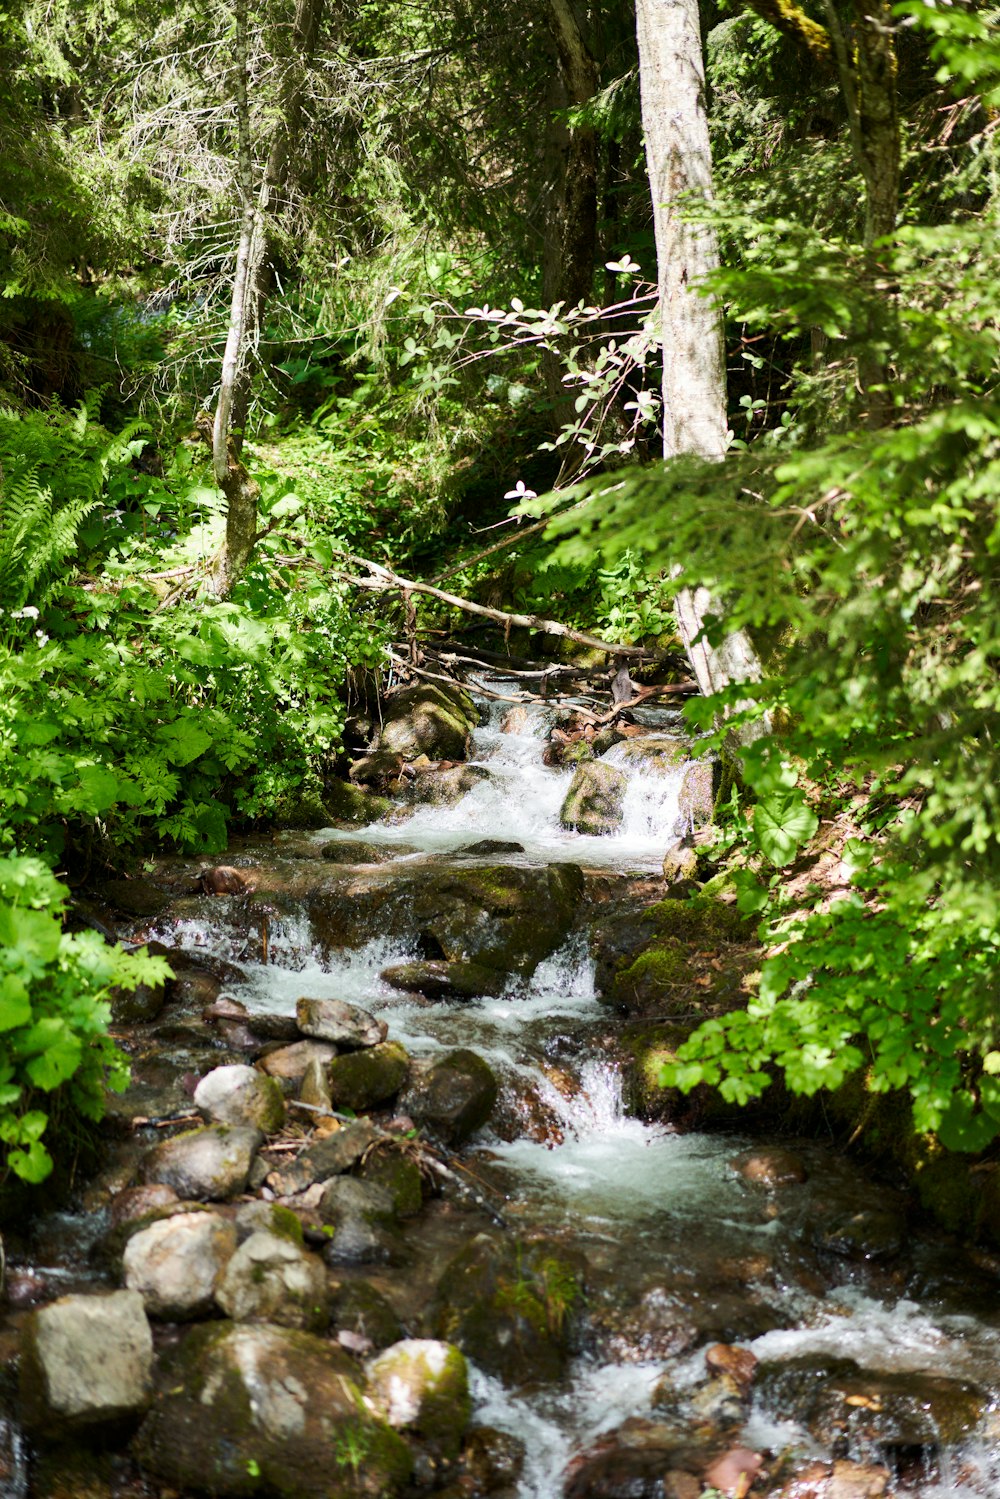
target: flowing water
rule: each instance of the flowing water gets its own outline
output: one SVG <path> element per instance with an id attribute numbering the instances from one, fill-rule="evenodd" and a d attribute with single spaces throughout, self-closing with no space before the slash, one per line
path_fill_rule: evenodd
<path id="1" fill-rule="evenodd" d="M 566 1469 L 576 1455 L 632 1418 L 666 1419 L 653 1405 L 667 1380 L 669 1420 L 704 1421 L 705 1346 L 716 1341 L 740 1342 L 769 1365 L 809 1357 L 853 1358 L 863 1370 L 967 1380 L 985 1393 L 983 1422 L 964 1442 L 919 1454 L 916 1471 L 902 1462 L 899 1493 L 978 1499 L 1000 1493 L 1000 1306 L 989 1274 L 969 1282 L 969 1264 L 932 1234 L 906 1244 L 888 1265 L 817 1259 L 814 1243 L 831 1200 L 843 1198 L 856 1209 L 871 1201 L 873 1188 L 833 1151 L 815 1143 L 799 1144 L 809 1180 L 782 1196 L 745 1183 L 731 1163 L 751 1142 L 733 1135 L 682 1133 L 627 1117 L 614 1044 L 618 1020 L 596 998 L 586 930 L 580 929 L 526 981 L 513 978 L 500 997 L 434 1005 L 394 991 L 379 975 L 388 965 L 415 956 L 404 939 L 376 936 L 352 949 L 332 951 L 315 934 L 304 905 L 291 900 L 270 922 L 267 962 L 247 962 L 245 927 L 224 900 L 207 900 L 153 932 L 167 943 L 243 959 L 246 980 L 229 991 L 251 1009 L 292 1013 L 299 994 L 346 999 L 383 1014 L 395 1036 L 417 1055 L 468 1045 L 488 1060 L 503 1082 L 500 1132 L 477 1137 L 466 1156 L 518 1229 L 548 1232 L 586 1256 L 591 1333 L 563 1380 L 538 1388 L 510 1389 L 477 1369 L 472 1379 L 478 1420 L 517 1435 L 527 1446 L 517 1499 L 560 1499 Z M 362 839 L 391 857 L 378 871 L 383 878 L 460 858 L 467 844 L 486 837 L 520 842 L 511 862 L 573 861 L 607 876 L 653 872 L 679 829 L 678 791 L 682 772 L 631 765 L 623 829 L 604 838 L 581 837 L 561 829 L 558 814 L 572 772 L 545 768 L 540 759 L 547 714 L 542 709 L 516 732 L 503 732 L 497 713 L 479 734 L 473 753 L 490 775 L 452 807 L 418 809 L 408 821 L 365 828 Z M 756 1396 L 733 1431 L 734 1439 L 774 1454 L 831 1455 L 774 1399 Z M 859 1438 L 851 1456 L 878 1459 L 887 1453 Z M 327 830 L 315 842 L 358 837 Z"/>

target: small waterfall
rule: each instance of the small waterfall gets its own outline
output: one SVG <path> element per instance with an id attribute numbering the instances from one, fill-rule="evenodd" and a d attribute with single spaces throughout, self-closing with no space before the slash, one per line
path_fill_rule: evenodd
<path id="1" fill-rule="evenodd" d="M 659 870 L 665 850 L 681 832 L 678 800 L 685 766 L 666 767 L 628 755 L 628 746 L 616 745 L 599 758 L 629 773 L 622 826 L 616 833 L 598 837 L 582 835 L 561 827 L 560 811 L 574 774 L 573 767 L 551 768 L 544 765 L 541 752 L 556 711 L 542 704 L 531 704 L 512 720 L 507 705 L 493 703 L 486 724 L 474 734 L 471 761 L 489 773 L 457 802 L 447 807 L 420 806 L 404 823 L 385 822 L 365 829 L 364 840 L 400 848 L 402 853 L 450 853 L 485 837 L 520 842 L 528 860 L 575 862 L 590 866 L 637 872 Z M 329 830 L 322 835 L 325 839 L 356 838 L 357 834 Z"/>

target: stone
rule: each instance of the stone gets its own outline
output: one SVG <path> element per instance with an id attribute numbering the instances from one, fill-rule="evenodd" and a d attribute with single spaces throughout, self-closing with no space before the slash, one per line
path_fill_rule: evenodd
<path id="1" fill-rule="evenodd" d="M 76 1429 L 115 1422 L 139 1414 L 147 1408 L 153 1395 L 153 1349 L 151 1332 L 140 1294 L 129 1289 L 105 1294 L 67 1296 L 29 1314 L 24 1326 L 20 1377 L 23 1412 L 27 1426 L 49 1435 L 55 1430 Z"/>
<path id="2" fill-rule="evenodd" d="M 100 888 L 100 893 L 116 910 L 137 918 L 146 918 L 158 916 L 170 902 L 171 896 L 146 878 L 131 879 L 116 879 L 105 881 Z"/>
<path id="3" fill-rule="evenodd" d="M 242 893 L 252 885 L 247 872 L 228 866 L 216 866 L 201 871 L 198 880 L 203 893 L 210 895 L 225 895 Z"/>
<path id="4" fill-rule="evenodd" d="M 331 1316 L 333 1325 L 338 1329 L 338 1341 L 341 1333 L 347 1335 L 352 1352 L 364 1354 L 387 1347 L 403 1339 L 405 1334 L 400 1319 L 385 1297 L 365 1280 L 353 1280 L 343 1284 L 335 1296 Z"/>
<path id="5" fill-rule="evenodd" d="M 432 761 L 464 761 L 468 755 L 470 735 L 478 725 L 478 711 L 470 695 L 461 686 L 447 687 L 438 683 L 422 682 L 393 693 L 385 699 L 382 710 L 383 718 L 376 748 L 378 752 L 398 755 L 409 761 L 425 754 Z"/>
<path id="6" fill-rule="evenodd" d="M 366 826 L 383 818 L 392 810 L 393 803 L 387 798 L 373 794 L 359 787 L 340 780 L 329 780 L 324 789 L 324 804 L 333 823 Z"/>
<path id="7" fill-rule="evenodd" d="M 487 1063 L 475 1053 L 460 1047 L 435 1061 L 413 1081 L 401 1101 L 401 1105 L 417 1124 L 430 1130 L 448 1145 L 461 1144 L 487 1122 L 496 1103 L 498 1092 L 497 1080 Z"/>
<path id="8" fill-rule="evenodd" d="M 560 811 L 561 826 L 589 835 L 607 835 L 615 832 L 622 826 L 625 793 L 628 785 L 628 779 L 624 772 L 603 760 L 591 760 L 578 765 Z"/>
<path id="9" fill-rule="evenodd" d="M 463 1247 L 444 1269 L 427 1322 L 438 1337 L 459 1347 L 476 1365 L 510 1384 L 557 1378 L 563 1372 L 574 1341 L 584 1302 L 582 1261 L 559 1244 L 540 1241 L 526 1242 L 480 1234 Z"/>
<path id="10" fill-rule="evenodd" d="M 141 983 L 133 990 L 115 986 L 108 992 L 112 1021 L 116 1026 L 148 1023 L 156 1019 L 164 1009 L 167 997 L 167 985 Z"/>
<path id="11" fill-rule="evenodd" d="M 296 1002 L 296 1020 L 300 1031 L 306 1036 L 350 1049 L 370 1048 L 385 1040 L 387 1033 L 387 1025 L 359 1007 L 340 1000 L 301 998 Z"/>
<path id="12" fill-rule="evenodd" d="M 398 1219 L 416 1216 L 421 1211 L 423 1204 L 423 1180 L 417 1162 L 401 1148 L 385 1144 L 382 1148 L 370 1153 L 362 1165 L 360 1173 L 361 1179 L 381 1187 L 391 1194 L 394 1214 Z"/>
<path id="13" fill-rule="evenodd" d="M 477 1425 L 468 1431 L 463 1443 L 461 1458 L 464 1472 L 468 1474 L 476 1485 L 474 1493 L 510 1495 L 514 1493 L 524 1465 L 526 1454 L 526 1444 L 516 1435 L 493 1427 Z"/>
<path id="14" fill-rule="evenodd" d="M 216 1287 L 236 1249 L 237 1235 L 233 1225 L 213 1212 L 181 1213 L 151 1224 L 133 1235 L 126 1246 L 123 1257 L 124 1280 L 128 1289 L 140 1293 L 148 1316 L 171 1321 L 181 1321 L 205 1316 L 212 1310 Z"/>
<path id="15" fill-rule="evenodd" d="M 328 1043 L 311 1040 L 304 1040 L 274 1049 L 259 1059 L 258 1064 L 260 1070 L 282 1083 L 294 1087 L 300 1086 L 308 1066 L 315 1060 L 325 1067 L 337 1054 L 336 1047 Z"/>
<path id="16" fill-rule="evenodd" d="M 472 1409 L 467 1366 L 463 1353 L 452 1345 L 431 1339 L 406 1339 L 389 1347 L 368 1363 L 369 1398 L 376 1412 L 392 1427 L 398 1430 L 412 1430 L 433 1443 L 448 1456 L 456 1454 Z"/>
<path id="17" fill-rule="evenodd" d="M 109 1226 L 111 1233 L 120 1231 L 127 1234 L 134 1225 L 166 1208 L 170 1208 L 180 1202 L 177 1194 L 172 1188 L 159 1183 L 146 1186 L 127 1188 L 115 1195 L 110 1203 Z"/>
<path id="18" fill-rule="evenodd" d="M 368 1049 L 338 1056 L 331 1060 L 327 1072 L 330 1095 L 335 1107 L 359 1112 L 392 1098 L 404 1084 L 409 1070 L 409 1055 L 398 1041 L 386 1041 Z"/>
<path id="19" fill-rule="evenodd" d="M 160 1397 L 136 1439 L 139 1459 L 158 1480 L 184 1491 L 208 1492 L 218 1496 L 244 1496 L 261 1490 L 280 1499 L 395 1499 L 406 1484 L 413 1464 L 404 1440 L 366 1408 L 359 1366 L 334 1345 L 311 1334 L 264 1324 L 224 1323 L 193 1328 L 167 1360 Z"/>
<path id="20" fill-rule="evenodd" d="M 879 1207 L 852 1209 L 848 1207 L 846 1211 L 834 1212 L 829 1220 L 814 1227 L 812 1237 L 814 1246 L 818 1249 L 852 1261 L 880 1261 L 896 1257 L 904 1248 L 906 1241 L 905 1216 L 891 1207 Z"/>
<path id="21" fill-rule="evenodd" d="M 326 1066 L 314 1057 L 307 1065 L 299 1090 L 299 1101 L 318 1111 L 319 1117 L 332 1115 L 333 1109 L 326 1073 Z"/>
<path id="22" fill-rule="evenodd" d="M 864 1369 L 853 1360 L 819 1355 L 804 1355 L 794 1359 L 760 1364 L 755 1383 L 755 1396 L 764 1407 L 802 1423 L 824 1446 L 843 1440 L 864 1450 L 952 1446 L 967 1438 L 976 1427 L 986 1406 L 983 1393 L 965 1381 L 919 1372 L 888 1372 Z"/>
<path id="23" fill-rule="evenodd" d="M 286 1236 L 259 1230 L 252 1234 L 232 1255 L 217 1288 L 216 1301 L 225 1314 L 238 1322 L 261 1322 L 319 1332 L 327 1326 L 329 1315 L 326 1272 L 320 1259 Z"/>
<path id="24" fill-rule="evenodd" d="M 181 1198 L 192 1200 L 225 1200 L 244 1191 L 254 1157 L 264 1138 L 259 1130 L 244 1127 L 219 1125 L 188 1131 L 165 1141 L 151 1149 L 143 1159 L 140 1170 L 144 1182 L 165 1184 L 173 1188 Z"/>
<path id="25" fill-rule="evenodd" d="M 473 963 L 500 973 L 529 977 L 541 960 L 549 956 L 568 936 L 583 889 L 583 873 L 576 865 L 560 864 L 535 869 L 508 865 L 466 866 L 423 877 L 412 886 L 411 908 L 419 941 L 444 960 Z"/>
<path id="26" fill-rule="evenodd" d="M 485 838 L 461 848 L 455 851 L 464 856 L 484 857 L 499 854 L 524 853 L 524 845 L 516 841 L 491 838 Z"/>
<path id="27" fill-rule="evenodd" d="M 394 988 L 409 993 L 416 993 L 432 1000 L 449 1000 L 462 1001 L 485 996 L 498 997 L 507 986 L 507 976 L 501 971 L 478 964 L 460 961 L 430 960 L 416 960 L 391 965 L 380 972 L 380 978 Z"/>
<path id="28" fill-rule="evenodd" d="M 683 882 L 696 880 L 698 869 L 698 861 L 696 849 L 686 839 L 682 839 L 669 848 L 664 856 L 662 867 L 663 878 L 673 885 L 677 885 Z"/>
<path id="29" fill-rule="evenodd" d="M 300 1040 L 301 1036 L 295 1017 L 272 1012 L 257 1012 L 247 1015 L 247 1024 L 252 1034 L 262 1040 L 292 1043 Z"/>
<path id="30" fill-rule="evenodd" d="M 258 1199 L 238 1204 L 233 1217 L 238 1243 L 243 1244 L 253 1233 L 268 1232 L 288 1239 L 299 1247 L 304 1247 L 304 1233 L 302 1220 L 294 1210 L 277 1202 Z"/>
<path id="31" fill-rule="evenodd" d="M 327 1183 L 319 1202 L 319 1216 L 333 1229 L 323 1254 L 327 1262 L 332 1265 L 383 1262 L 391 1258 L 396 1248 L 394 1232 L 394 1212 L 392 1195 L 383 1187 L 351 1177 L 338 1177 Z"/>
<path id="32" fill-rule="evenodd" d="M 741 1390 L 748 1390 L 752 1383 L 759 1362 L 755 1354 L 748 1348 L 728 1344 L 718 1343 L 711 1346 L 706 1350 L 705 1357 L 707 1367 L 714 1374 L 728 1375 Z"/>
<path id="33" fill-rule="evenodd" d="M 735 1446 L 711 1462 L 704 1472 L 703 1477 L 707 1485 L 723 1494 L 742 1499 L 763 1465 L 763 1459 L 761 1455 L 743 1447 Z"/>
<path id="34" fill-rule="evenodd" d="M 794 1152 L 778 1147 L 760 1147 L 743 1153 L 732 1160 L 730 1164 L 747 1182 L 772 1189 L 801 1184 L 807 1181 L 808 1173 L 803 1160 Z"/>
<path id="35" fill-rule="evenodd" d="M 483 766 L 462 764 L 446 768 L 428 770 L 418 776 L 410 789 L 410 798 L 420 805 L 444 806 L 456 803 L 482 783 L 489 780 L 489 772 Z"/>
<path id="36" fill-rule="evenodd" d="M 716 761 L 706 757 L 701 757 L 685 766 L 678 794 L 678 807 L 677 832 L 685 832 L 711 824 L 715 815 L 716 780 Z"/>
<path id="37" fill-rule="evenodd" d="M 215 1068 L 200 1080 L 194 1094 L 194 1104 L 204 1117 L 216 1123 L 247 1126 L 259 1130 L 266 1135 L 277 1133 L 285 1122 L 285 1102 L 280 1085 L 276 1080 L 245 1064 L 233 1064 Z"/>
<path id="38" fill-rule="evenodd" d="M 348 1124 L 321 1139 L 314 1141 L 309 1148 L 294 1160 L 270 1172 L 267 1179 L 268 1185 L 285 1197 L 303 1191 L 315 1183 L 325 1181 L 351 1169 L 380 1137 L 379 1131 L 366 1120 L 359 1120 Z"/>
<path id="39" fill-rule="evenodd" d="M 641 734 L 630 737 L 616 749 L 616 762 L 633 770 L 641 769 L 647 772 L 669 774 L 685 763 L 689 753 L 689 747 L 686 741 L 680 737 L 654 734 Z"/>
<path id="40" fill-rule="evenodd" d="M 323 844 L 321 852 L 323 859 L 336 864 L 359 865 L 379 864 L 390 861 L 396 854 L 394 849 L 358 840 L 335 839 Z"/>

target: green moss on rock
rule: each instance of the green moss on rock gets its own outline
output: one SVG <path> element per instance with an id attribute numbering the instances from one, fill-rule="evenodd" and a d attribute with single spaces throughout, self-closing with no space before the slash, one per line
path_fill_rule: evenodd
<path id="1" fill-rule="evenodd" d="M 327 1073 L 331 1099 L 335 1107 L 361 1111 L 387 1100 L 398 1092 L 407 1078 L 409 1067 L 409 1057 L 404 1047 L 397 1041 L 386 1041 L 374 1047 L 336 1057 L 329 1064 Z"/>

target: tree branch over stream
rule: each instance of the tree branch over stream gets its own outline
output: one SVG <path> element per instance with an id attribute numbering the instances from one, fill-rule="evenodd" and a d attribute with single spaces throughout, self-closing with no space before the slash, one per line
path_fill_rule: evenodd
<path id="1" fill-rule="evenodd" d="M 333 570 L 333 576 L 354 586 L 374 592 L 395 591 L 426 594 L 454 608 L 491 620 L 508 628 L 524 628 L 568 639 L 611 656 L 623 656 L 634 660 L 661 661 L 669 660 L 669 653 L 648 650 L 641 647 L 613 643 L 546 618 L 500 610 L 476 603 L 445 591 L 430 584 L 403 578 L 381 564 L 347 553 L 344 559 L 351 567 L 366 569 L 370 576 L 366 578 L 338 569 Z"/>

